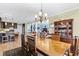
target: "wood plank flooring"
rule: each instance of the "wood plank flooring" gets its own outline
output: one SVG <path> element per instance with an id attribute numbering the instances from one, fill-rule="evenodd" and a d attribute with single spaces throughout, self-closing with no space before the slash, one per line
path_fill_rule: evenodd
<path id="1" fill-rule="evenodd" d="M 0 45 L 0 56 L 3 56 L 3 52 L 17 48 L 21 47 L 21 43 L 20 36 L 19 37 L 14 39 L 16 40 L 12 42 L 8 42 L 1 44 Z"/>

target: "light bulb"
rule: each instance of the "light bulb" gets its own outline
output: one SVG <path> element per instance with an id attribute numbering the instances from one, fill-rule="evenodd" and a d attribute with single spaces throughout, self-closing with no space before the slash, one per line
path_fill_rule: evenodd
<path id="1" fill-rule="evenodd" d="M 44 17 L 47 17 L 47 13 L 43 14 L 46 16 Z"/>
<path id="2" fill-rule="evenodd" d="M 7 25 L 7 23 L 4 24 Z"/>
<path id="3" fill-rule="evenodd" d="M 12 22 L 12 27 L 14 25 Z"/>
<path id="4" fill-rule="evenodd" d="M 40 16 L 42 16 L 42 12 L 40 10 L 39 15 Z"/>
<path id="5" fill-rule="evenodd" d="M 49 22 L 49 19 L 47 19 L 47 22 Z"/>
<path id="6" fill-rule="evenodd" d="M 35 15 L 35 18 L 37 18 L 37 15 Z"/>

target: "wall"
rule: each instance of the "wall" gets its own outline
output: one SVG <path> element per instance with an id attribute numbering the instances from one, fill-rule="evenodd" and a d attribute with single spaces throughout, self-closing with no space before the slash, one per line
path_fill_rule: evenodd
<path id="1" fill-rule="evenodd" d="M 22 24 L 17 24 L 17 29 L 15 29 L 15 32 L 19 32 L 20 35 L 22 32 Z"/>
<path id="2" fill-rule="evenodd" d="M 74 9 L 76 10 L 66 11 L 68 12 L 61 11 L 64 12 L 57 15 L 50 17 L 49 16 L 50 24 L 52 23 L 53 25 L 54 21 L 64 20 L 69 19 L 73 19 L 74 20 L 73 23 L 73 36 L 79 36 L 79 9 Z"/>

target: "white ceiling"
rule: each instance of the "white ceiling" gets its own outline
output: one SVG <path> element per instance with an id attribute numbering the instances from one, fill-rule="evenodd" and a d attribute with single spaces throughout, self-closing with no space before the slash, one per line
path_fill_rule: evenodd
<path id="1" fill-rule="evenodd" d="M 7 17 L 9 19 L 15 18 L 13 19 L 18 20 L 21 22 L 29 22 L 34 20 L 34 15 L 38 13 L 40 11 L 41 5 L 39 2 L 38 4 L 34 3 L 36 4 L 32 3 L 27 4 L 29 3 L 0 3 L 0 16 L 3 17 Z M 48 13 L 48 16 L 53 16 L 58 13 L 68 10 L 79 7 L 79 4 L 77 3 L 43 3 L 43 8 L 44 12 Z"/>

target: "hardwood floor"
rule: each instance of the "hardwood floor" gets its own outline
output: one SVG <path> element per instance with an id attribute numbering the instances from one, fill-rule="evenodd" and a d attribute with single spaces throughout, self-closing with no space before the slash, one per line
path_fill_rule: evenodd
<path id="1" fill-rule="evenodd" d="M 12 42 L 8 42 L 6 43 L 0 44 L 0 56 L 3 56 L 3 53 L 7 51 L 16 49 L 20 47 L 21 47 L 21 43 L 20 36 L 19 37 L 14 39 L 16 40 Z M 42 54 L 38 53 L 37 52 L 38 56 L 44 56 Z M 78 48 L 79 46 L 79 39 L 78 41 Z M 79 55 L 79 54 L 78 53 L 78 55 Z"/>
<path id="2" fill-rule="evenodd" d="M 0 45 L 0 56 L 3 56 L 3 52 L 17 48 L 21 47 L 21 43 L 20 36 L 19 37 L 14 39 L 16 40 L 12 42 L 8 42 L 1 44 Z"/>

